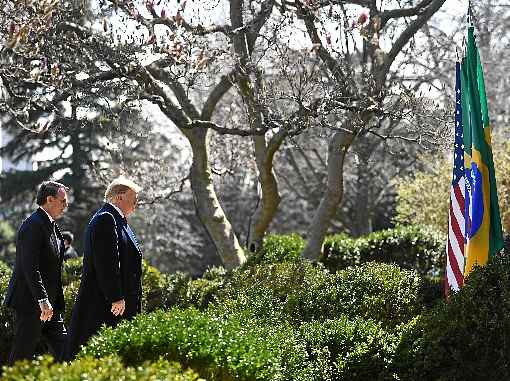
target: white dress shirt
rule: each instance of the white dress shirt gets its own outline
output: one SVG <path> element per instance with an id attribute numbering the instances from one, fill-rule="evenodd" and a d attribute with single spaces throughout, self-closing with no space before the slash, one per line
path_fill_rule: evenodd
<path id="1" fill-rule="evenodd" d="M 53 224 L 54 220 L 50 214 L 42 207 L 39 208 L 44 211 L 48 217 L 51 223 Z M 47 302 L 49 305 L 49 299 L 47 298 L 42 299 L 38 300 L 39 303 Z M 57 243 L 58 245 L 58 242 Z"/>
<path id="2" fill-rule="evenodd" d="M 126 218 L 124 214 L 120 208 L 119 208 L 115 205 L 113 203 L 107 202 L 107 204 L 111 205 L 121 216 L 122 218 Z"/>

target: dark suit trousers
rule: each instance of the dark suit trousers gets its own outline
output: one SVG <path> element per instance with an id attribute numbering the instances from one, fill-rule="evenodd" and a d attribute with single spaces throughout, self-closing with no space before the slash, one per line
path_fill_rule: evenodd
<path id="1" fill-rule="evenodd" d="M 50 321 L 45 322 L 41 321 L 39 313 L 31 313 L 16 311 L 15 318 L 15 331 L 13 344 L 9 359 L 9 365 L 12 365 L 15 361 L 23 359 L 32 359 L 38 343 L 43 336 L 49 345 L 50 352 L 56 360 L 60 361 L 67 334 L 62 317 L 61 313 L 55 311 Z"/>

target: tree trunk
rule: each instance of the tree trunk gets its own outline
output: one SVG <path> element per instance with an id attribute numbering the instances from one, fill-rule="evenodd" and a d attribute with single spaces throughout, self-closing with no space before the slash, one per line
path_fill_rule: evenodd
<path id="1" fill-rule="evenodd" d="M 261 248 L 264 236 L 277 211 L 281 199 L 278 188 L 277 180 L 273 170 L 273 159 L 275 153 L 281 145 L 285 136 L 285 132 L 281 131 L 272 138 L 268 146 L 266 146 L 265 136 L 254 136 L 254 141 L 255 153 L 258 172 L 258 179 L 261 189 L 261 195 L 255 211 L 251 217 L 250 222 L 247 240 L 247 247 L 250 253 L 256 253 Z"/>
<path id="2" fill-rule="evenodd" d="M 369 182 L 370 182 L 368 174 L 369 169 L 368 166 L 369 156 L 364 152 L 359 154 L 360 158 L 360 162 L 357 167 L 357 193 L 355 196 L 357 207 L 355 216 L 352 217 L 354 227 L 353 236 L 362 236 L 371 232 L 371 229 L 369 221 L 371 217 L 371 208 L 373 207 L 369 194 L 370 189 Z"/>
<path id="3" fill-rule="evenodd" d="M 335 134 L 330 141 L 328 149 L 328 180 L 327 189 L 322 199 L 319 207 L 308 229 L 308 241 L 303 251 L 303 256 L 308 259 L 312 260 L 316 260 L 319 256 L 322 250 L 323 243 L 326 233 L 331 221 L 335 214 L 343 196 L 343 167 L 345 155 L 354 138 L 354 134 L 342 131 Z"/>
<path id="4" fill-rule="evenodd" d="M 261 187 L 261 194 L 255 211 L 251 217 L 247 240 L 247 248 L 252 254 L 260 249 L 264 235 L 269 225 L 275 216 L 280 200 L 276 178 L 273 169 L 272 161 L 275 153 L 280 146 L 286 133 L 282 131 L 276 134 L 267 145 L 265 135 L 253 137 L 255 156 L 258 172 L 258 181 Z M 238 59 L 240 69 L 236 75 L 239 91 L 245 102 L 247 108 L 250 128 L 254 130 L 263 128 L 262 111 L 257 101 L 258 86 L 262 80 L 258 75 L 256 68 L 250 64 L 251 53 L 250 40 L 255 41 L 255 37 L 251 37 L 246 33 L 236 33 L 233 38 L 233 46 Z M 230 4 L 230 15 L 232 26 L 237 29 L 244 26 L 243 15 L 243 0 L 232 0 Z M 262 7 L 266 9 L 266 20 L 269 15 L 274 1 L 266 1 Z M 250 74 L 254 75 L 259 80 L 250 78 Z M 258 28 L 262 27 L 261 23 Z"/>
<path id="5" fill-rule="evenodd" d="M 230 270 L 243 264 L 246 259 L 244 252 L 239 243 L 237 237 L 218 200 L 214 189 L 211 171 L 209 165 L 207 147 L 207 138 L 208 130 L 204 129 L 183 130 L 191 145 L 193 153 L 193 161 L 190 174 L 192 191 L 194 198 L 196 209 L 200 219 L 204 224 L 211 238 L 226 269 Z"/>

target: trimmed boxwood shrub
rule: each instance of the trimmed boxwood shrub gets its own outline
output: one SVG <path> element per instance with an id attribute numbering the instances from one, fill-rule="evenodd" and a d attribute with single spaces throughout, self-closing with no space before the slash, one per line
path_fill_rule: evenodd
<path id="1" fill-rule="evenodd" d="M 83 267 L 83 260 L 82 256 L 77 258 L 69 259 L 64 261 L 63 265 L 62 278 L 62 284 L 65 286 L 73 282 L 81 280 L 81 276 Z"/>
<path id="2" fill-rule="evenodd" d="M 94 337 L 79 355 L 101 357 L 111 354 L 119 355 L 124 363 L 135 366 L 143 362 L 159 358 L 178 361 L 197 370 L 202 376 L 210 380 L 280 380 L 291 381 L 356 380 L 385 380 L 394 379 L 391 367 L 394 351 L 397 341 L 396 337 L 384 331 L 378 323 L 361 319 L 351 320 L 345 316 L 322 322 L 305 323 L 294 327 L 283 322 L 271 325 L 262 325 L 245 313 L 232 314 L 224 318 L 219 318 L 214 310 L 203 312 L 193 309 L 173 309 L 167 312 L 159 311 L 146 315 L 142 315 L 129 322 L 124 322 L 115 329 L 104 328 L 98 336 Z"/>
<path id="3" fill-rule="evenodd" d="M 485 267 L 475 269 L 470 275 L 464 287 L 446 302 L 440 303 L 428 314 L 418 317 L 407 325 L 403 332 L 396 363 L 400 367 L 401 380 L 506 380 L 510 379 L 510 258 L 495 258 Z"/>
<path id="4" fill-rule="evenodd" d="M 344 315 L 337 319 L 318 322 L 305 323 L 301 325 L 299 332 L 304 341 L 311 358 L 315 358 L 319 364 L 326 363 L 328 367 L 316 367 L 323 370 L 322 379 L 327 380 L 365 381 L 370 380 L 395 380 L 392 368 L 392 363 L 396 345 L 398 341 L 397 337 L 381 328 L 381 325 L 371 320 L 358 319 L 350 320 Z"/>
<path id="5" fill-rule="evenodd" d="M 1 261 L 0 262 L 0 277 L 7 276 L 7 275 L 10 277 L 12 271 L 10 267 L 5 263 Z"/>
<path id="6" fill-rule="evenodd" d="M 149 265 L 147 261 L 143 260 L 142 265 L 142 310 L 148 312 L 161 308 L 165 306 L 166 280 L 164 274 L 154 267 Z"/>
<path id="7" fill-rule="evenodd" d="M 15 262 L 15 241 L 16 231 L 14 227 L 4 220 L 0 220 L 0 262 L 3 262 L 10 266 L 13 266 Z"/>
<path id="8" fill-rule="evenodd" d="M 19 362 L 13 367 L 5 369 L 2 380 L 7 381 L 32 380 L 57 381 L 80 381 L 87 380 L 114 381 L 125 380 L 152 381 L 157 380 L 180 381 L 196 381 L 200 380 L 197 373 L 189 369 L 183 370 L 178 363 L 171 363 L 163 359 L 150 363 L 145 363 L 138 367 L 125 367 L 117 356 L 108 356 L 100 359 L 96 359 L 91 357 L 85 357 L 70 363 L 64 364 L 54 363 L 50 356 L 44 356 L 32 361 L 25 361 Z"/>
<path id="9" fill-rule="evenodd" d="M 235 271 L 222 289 L 218 292 L 216 306 L 225 313 L 240 311 L 249 311 L 254 317 L 272 322 L 284 319 L 294 323 L 308 321 L 329 319 L 343 314 L 353 317 L 362 317 L 381 321 L 384 326 L 393 326 L 411 319 L 423 309 L 421 293 L 421 279 L 417 273 L 386 264 L 369 263 L 358 267 L 342 270 L 335 274 L 331 274 L 320 266 L 316 266 L 307 261 L 256 265 L 244 271 Z"/>
<path id="10" fill-rule="evenodd" d="M 226 277 L 226 272 L 224 268 L 220 267 L 212 267 L 205 272 L 201 278 L 197 279 L 193 279 L 187 274 L 182 273 L 164 274 L 161 289 L 161 299 L 158 307 L 170 308 L 178 306 L 182 308 L 191 307 L 195 307 L 202 310 L 207 308 L 211 302 L 215 300 L 218 292 L 224 284 Z"/>
<path id="11" fill-rule="evenodd" d="M 226 270 L 224 267 L 218 266 L 214 266 L 207 269 L 202 276 L 202 278 L 207 280 L 219 282 L 222 282 L 226 275 Z"/>
<path id="12" fill-rule="evenodd" d="M 66 309 L 65 308 L 63 319 L 64 317 L 64 322 L 66 327 L 68 327 L 71 319 L 72 311 L 78 292 L 80 284 L 80 280 L 77 280 L 64 287 L 64 297 Z"/>
<path id="13" fill-rule="evenodd" d="M 11 347 L 13 333 L 14 315 L 11 310 L 6 308 L 2 305 L 11 275 L 12 271 L 8 265 L 0 261 L 0 365 L 7 363 Z"/>
<path id="14" fill-rule="evenodd" d="M 326 237 L 324 244 L 324 254 L 321 260 L 327 268 L 332 271 L 372 261 L 395 264 L 403 268 L 415 270 L 421 275 L 436 276 L 443 270 L 445 239 L 432 229 L 421 226 L 408 226 L 380 231 L 358 238 L 351 238 L 343 234 Z"/>
<path id="15" fill-rule="evenodd" d="M 429 308 L 433 307 L 435 305 L 444 301 L 445 295 L 444 282 L 444 278 L 439 276 L 435 277 L 422 277 L 422 282 L 421 293 L 424 305 Z"/>
<path id="16" fill-rule="evenodd" d="M 402 226 L 372 233 L 362 237 L 354 238 L 342 233 L 326 237 L 323 248 L 323 254 L 319 260 L 329 269 L 333 272 L 350 266 L 354 266 L 373 261 L 378 262 L 394 264 L 406 269 L 417 270 L 421 275 L 436 276 L 442 271 L 445 241 L 443 236 L 428 226 Z M 272 234 L 265 237 L 261 252 L 250 256 L 244 268 L 250 267 L 256 264 L 265 263 L 274 263 L 288 261 L 299 261 L 306 242 L 299 234 L 280 235 Z"/>
<path id="17" fill-rule="evenodd" d="M 87 346 L 83 348 L 79 356 L 91 355 L 99 358 L 109 354 L 118 354 L 127 365 L 137 365 L 145 361 L 151 361 L 161 357 L 170 360 L 176 360 L 190 366 L 208 379 L 267 380 L 290 380 L 306 362 L 306 353 L 296 340 L 290 327 L 285 325 L 273 326 L 261 326 L 240 314 L 223 319 L 194 309 L 173 309 L 167 312 L 157 311 L 147 315 L 139 315 L 131 321 L 121 323 L 116 329 L 104 328 L 99 335 L 92 338 Z"/>
<path id="18" fill-rule="evenodd" d="M 243 268 L 247 268 L 260 263 L 270 263 L 300 260 L 301 253 L 305 245 L 305 240 L 298 234 L 279 235 L 271 234 L 264 238 L 263 246 L 259 253 L 253 254 L 248 257 L 248 259 Z"/>

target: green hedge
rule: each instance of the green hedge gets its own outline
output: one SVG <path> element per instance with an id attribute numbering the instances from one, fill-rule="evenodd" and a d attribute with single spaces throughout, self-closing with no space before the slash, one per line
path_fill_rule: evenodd
<path id="1" fill-rule="evenodd" d="M 315 369 L 320 370 L 321 379 L 326 380 L 364 381 L 371 380 L 395 380 L 392 364 L 396 346 L 398 342 L 397 337 L 381 328 L 380 324 L 371 320 L 357 319 L 351 320 L 344 316 L 337 319 L 318 322 L 304 323 L 300 328 L 299 333 L 305 343 L 310 359 L 315 359 L 316 364 Z"/>
<path id="2" fill-rule="evenodd" d="M 204 310 L 210 303 L 214 301 L 218 292 L 224 284 L 225 278 L 225 273 L 224 269 L 214 268 L 205 272 L 202 278 L 196 279 L 192 279 L 189 275 L 182 273 L 168 274 L 164 274 L 163 279 L 163 287 L 159 304 L 161 307 L 170 308 L 177 306 L 182 308 L 191 307 L 195 307 Z"/>
<path id="3" fill-rule="evenodd" d="M 344 235 L 328 237 L 325 243 L 325 251 L 329 255 L 321 259 L 329 270 L 334 272 L 340 269 L 369 261 L 394 263 L 403 268 L 413 269 L 417 267 L 422 277 L 417 297 L 424 306 L 431 306 L 442 299 L 442 282 L 438 276 L 430 276 L 441 269 L 442 244 L 436 233 L 421 227 L 415 227 L 399 228 L 376 233 L 355 240 Z M 299 256 L 306 243 L 297 233 L 287 235 L 267 235 L 261 252 L 250 257 L 244 266 L 225 276 L 224 270 L 220 270 L 217 276 L 211 278 L 206 274 L 200 279 L 194 280 L 184 274 L 165 275 L 157 306 L 167 308 L 178 306 L 183 308 L 193 306 L 203 310 L 217 299 L 231 299 L 225 292 L 235 293 L 237 288 L 244 288 L 236 283 L 244 276 L 248 277 L 247 283 L 253 286 L 260 285 L 259 295 L 270 292 L 264 289 L 266 280 L 257 278 L 254 274 L 263 271 L 265 265 L 292 262 L 296 268 L 300 268 L 300 263 L 308 263 Z M 272 282 L 293 282 L 292 278 L 273 279 Z M 272 303 L 287 296 L 267 297 Z M 264 309 L 265 299 L 260 295 L 261 306 L 255 309 Z M 272 309 L 273 305 L 267 304 L 268 308 Z M 276 311 L 281 307 L 275 307 Z M 369 254 L 373 250 L 374 254 Z M 278 274 L 273 275 L 278 278 Z"/>
<path id="4" fill-rule="evenodd" d="M 12 343 L 14 322 L 14 315 L 10 309 L 6 309 L 0 304 L 0 365 L 7 363 Z M 4 297 L 8 286 L 12 271 L 8 265 L 0 261 L 0 303 L 3 304 Z"/>
<path id="5" fill-rule="evenodd" d="M 404 380 L 503 380 L 510 380 L 510 258 L 495 258 L 486 267 L 476 269 L 470 276 L 464 288 L 452 296 L 448 302 L 439 304 L 430 313 L 416 318 L 404 330 L 396 362 Z"/>
<path id="6" fill-rule="evenodd" d="M 326 237 L 324 244 L 324 254 L 321 260 L 332 272 L 337 270 L 371 261 L 396 264 L 402 268 L 416 270 L 419 274 L 429 276 L 436 276 L 443 271 L 445 246 L 444 238 L 429 228 L 418 226 L 409 226 L 375 232 L 361 238 L 351 238 L 343 234 Z"/>
<path id="7" fill-rule="evenodd" d="M 345 269 L 333 275 L 320 266 L 315 266 L 307 261 L 256 265 L 244 271 L 235 271 L 218 292 L 215 304 L 217 308 L 227 313 L 239 311 L 248 311 L 258 318 L 272 322 L 284 319 L 294 323 L 317 320 L 323 320 L 342 315 L 367 318 L 379 321 L 386 326 L 393 326 L 411 319 L 422 311 L 423 305 L 421 293 L 422 283 L 417 273 L 401 269 L 394 265 L 371 263 L 358 267 Z"/>
<path id="8" fill-rule="evenodd" d="M 78 292 L 80 284 L 80 280 L 78 280 L 71 283 L 64 287 L 64 295 L 65 305 L 66 307 L 63 315 L 65 326 L 68 327 L 71 319 L 72 311 Z"/>
<path id="9" fill-rule="evenodd" d="M 264 325 L 241 312 L 220 319 L 213 309 L 203 312 L 193 309 L 173 309 L 166 312 L 161 311 L 136 317 L 133 321 L 123 323 L 115 329 L 105 328 L 81 351 L 80 356 L 102 357 L 111 354 L 119 355 L 124 363 L 133 366 L 162 357 L 169 360 L 176 360 L 195 369 L 204 377 L 210 380 L 286 380 L 312 381 L 335 380 L 392 380 L 391 366 L 397 338 L 383 329 L 378 323 L 361 319 L 351 320 L 345 316 L 322 322 L 305 323 L 296 327 L 284 323 Z"/>
<path id="10" fill-rule="evenodd" d="M 444 238 L 440 234 L 428 227 L 422 226 L 407 226 L 375 232 L 359 238 L 353 238 L 345 234 L 339 234 L 326 237 L 323 248 L 323 254 L 319 260 L 332 272 L 351 266 L 356 266 L 370 261 L 394 264 L 406 269 L 415 270 L 422 275 L 431 276 L 436 276 L 442 272 L 444 253 Z M 244 268 L 248 268 L 254 265 L 262 263 L 277 263 L 287 261 L 299 261 L 306 242 L 299 234 L 278 235 L 267 235 L 264 240 L 264 244 L 260 253 L 250 256 Z"/>
<path id="11" fill-rule="evenodd" d="M 0 277 L 9 276 L 9 278 L 12 271 L 10 267 L 5 263 L 1 261 L 0 262 Z"/>
<path id="12" fill-rule="evenodd" d="M 86 380 L 109 381 L 129 380 L 146 381 L 164 380 L 173 381 L 196 381 L 200 380 L 197 373 L 189 369 L 183 370 L 178 363 L 171 363 L 165 360 L 156 360 L 155 362 L 147 363 L 135 368 L 131 367 L 125 367 L 117 356 L 109 356 L 99 359 L 88 357 L 82 358 L 67 364 L 62 364 L 54 363 L 50 356 L 44 356 L 32 361 L 25 361 L 19 362 L 13 367 L 9 368 L 5 368 L 2 380 L 7 381 L 33 380 L 56 381 L 82 381 Z"/>
<path id="13" fill-rule="evenodd" d="M 291 262 L 275 263 L 270 264 L 262 263 L 243 269 L 237 269 L 225 276 L 224 270 L 214 270 L 205 274 L 203 278 L 194 280 L 183 274 L 163 275 L 158 306 L 169 308 L 176 306 L 181 308 L 194 307 L 203 310 L 211 306 L 226 313 L 248 311 L 258 318 L 273 321 L 284 319 L 297 323 L 304 321 L 322 320 L 343 314 L 350 316 L 361 316 L 381 321 L 385 326 L 398 324 L 409 320 L 421 311 L 423 307 L 432 304 L 428 298 L 437 297 L 430 289 L 430 284 L 411 271 L 401 269 L 392 265 L 372 263 L 339 271 L 334 275 L 321 266 L 300 259 Z"/>
<path id="14" fill-rule="evenodd" d="M 0 220 L 0 262 L 3 262 L 11 266 L 13 266 L 15 262 L 15 241 L 16 231 L 14 227 L 4 220 Z"/>
<path id="15" fill-rule="evenodd" d="M 305 246 L 305 240 L 298 234 L 279 235 L 271 234 L 264 238 L 262 249 L 259 253 L 253 254 L 249 256 L 247 262 L 245 263 L 244 268 L 248 268 L 259 263 L 276 263 L 286 261 L 293 261 L 300 260 L 301 253 Z"/>
<path id="16" fill-rule="evenodd" d="M 82 272 L 83 266 L 83 260 L 82 256 L 77 258 L 69 259 L 64 261 L 63 265 L 62 278 L 62 284 L 65 286 L 72 283 L 80 280 Z"/>
<path id="17" fill-rule="evenodd" d="M 91 355 L 99 358 L 109 354 L 118 354 L 127 365 L 137 365 L 145 361 L 151 361 L 160 357 L 170 360 L 176 360 L 191 366 L 208 379 L 269 380 L 289 380 L 292 373 L 307 361 L 304 349 L 293 350 L 299 347 L 290 329 L 285 326 L 259 326 L 252 321 L 241 316 L 231 316 L 227 319 L 221 319 L 195 309 L 173 309 L 167 312 L 157 311 L 147 315 L 140 315 L 131 321 L 120 324 L 116 329 L 104 328 L 99 336 L 94 336 L 79 356 Z"/>

